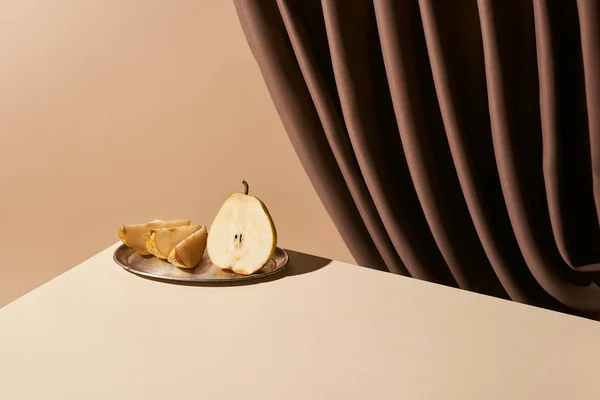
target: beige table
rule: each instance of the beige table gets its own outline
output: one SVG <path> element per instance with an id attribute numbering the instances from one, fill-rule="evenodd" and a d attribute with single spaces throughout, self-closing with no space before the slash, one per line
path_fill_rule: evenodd
<path id="1" fill-rule="evenodd" d="M 111 260 L 115 245 L 0 310 L 0 399 L 443 399 L 600 399 L 600 323 L 349 265 L 294 253 L 285 277 L 253 285 L 216 287 L 171 285 L 140 278 L 123 270 Z"/>

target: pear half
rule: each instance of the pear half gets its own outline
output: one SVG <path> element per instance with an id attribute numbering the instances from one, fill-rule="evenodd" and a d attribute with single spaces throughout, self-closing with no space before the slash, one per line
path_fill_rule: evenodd
<path id="1" fill-rule="evenodd" d="M 146 240 L 145 242 L 147 250 L 152 254 L 161 259 L 167 259 L 169 254 L 174 247 L 184 239 L 200 229 L 201 229 L 201 225 L 191 225 L 189 226 L 184 226 L 165 228 L 152 229 L 146 236 Z"/>
<path id="2" fill-rule="evenodd" d="M 184 239 L 171 250 L 168 256 L 168 261 L 172 264 L 180 268 L 194 268 L 199 264 L 203 257 L 207 241 L 207 230 L 205 226 L 203 226 L 191 235 Z"/>
<path id="3" fill-rule="evenodd" d="M 276 249 L 277 236 L 275 226 L 265 204 L 256 197 L 248 195 L 248 185 L 244 180 L 245 193 L 232 193 L 225 201 L 215 218 L 208 235 L 207 246 L 208 255 L 213 263 L 222 269 L 230 269 L 239 274 L 249 275 L 257 271 L 270 260 Z"/>
<path id="4" fill-rule="evenodd" d="M 169 221 L 155 220 L 149 223 L 144 224 L 122 225 L 119 231 L 119 237 L 125 245 L 133 249 L 138 253 L 142 255 L 150 255 L 151 253 L 147 250 L 145 240 L 146 242 L 146 235 L 151 229 L 185 226 L 190 225 L 190 220 L 186 219 L 182 219 L 178 220 L 173 220 Z"/>

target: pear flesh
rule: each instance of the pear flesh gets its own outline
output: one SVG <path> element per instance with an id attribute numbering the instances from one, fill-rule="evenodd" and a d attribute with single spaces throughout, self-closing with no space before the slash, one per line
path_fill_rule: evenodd
<path id="1" fill-rule="evenodd" d="M 149 252 L 159 258 L 166 260 L 172 249 L 183 240 L 203 227 L 199 225 L 192 225 L 188 226 L 181 226 L 177 227 L 153 229 L 147 234 L 145 243 L 148 251 Z"/>
<path id="2" fill-rule="evenodd" d="M 208 233 L 206 227 L 202 226 L 201 228 L 191 235 L 184 239 L 171 250 L 168 256 L 168 261 L 172 264 L 180 268 L 194 268 L 199 264 L 203 257 L 206 246 Z"/>
<path id="3" fill-rule="evenodd" d="M 273 221 L 264 203 L 256 197 L 241 193 L 233 193 L 225 201 L 214 220 L 209 233 L 207 243 L 207 249 L 209 257 L 214 264 L 222 269 L 230 269 L 241 275 L 249 275 L 257 271 L 269 261 L 276 249 L 277 234 Z"/>
<path id="4" fill-rule="evenodd" d="M 120 227 L 119 236 L 122 242 L 127 246 L 133 249 L 138 253 L 142 255 L 151 255 L 146 246 L 146 235 L 153 229 L 186 226 L 190 225 L 190 219 L 181 219 L 179 220 L 174 220 L 168 221 L 156 220 L 149 223 L 143 224 L 124 225 Z"/>

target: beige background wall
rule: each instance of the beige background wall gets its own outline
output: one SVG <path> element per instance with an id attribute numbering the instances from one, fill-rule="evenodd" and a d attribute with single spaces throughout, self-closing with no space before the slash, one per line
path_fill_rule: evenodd
<path id="1" fill-rule="evenodd" d="M 190 217 L 194 222 L 208 224 L 229 192 L 241 189 L 240 180 L 249 180 L 251 191 L 267 203 L 278 227 L 281 246 L 347 261 L 353 261 L 306 177 L 285 134 L 242 33 L 231 0 L 3 0 L 0 7 L 0 307 L 73 266 L 117 240 L 117 226 L 160 218 Z"/>

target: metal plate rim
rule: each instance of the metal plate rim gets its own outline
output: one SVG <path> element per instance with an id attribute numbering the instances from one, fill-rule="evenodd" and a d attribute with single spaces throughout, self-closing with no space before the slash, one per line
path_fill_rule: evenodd
<path id="1" fill-rule="evenodd" d="M 241 275 L 237 275 L 224 279 L 198 278 L 171 277 L 153 273 L 141 271 L 131 267 L 128 262 L 122 260 L 120 255 L 125 252 L 131 254 L 135 251 L 122 243 L 113 253 L 113 260 L 125 270 L 136 275 L 166 281 L 180 282 L 197 283 L 220 283 L 246 281 L 257 279 L 273 275 L 283 270 L 288 263 L 289 257 L 286 251 L 280 247 L 276 247 L 275 253 L 280 252 L 282 257 L 281 261 L 277 263 L 276 268 L 269 272 L 258 274 L 253 274 L 245 276 Z"/>

